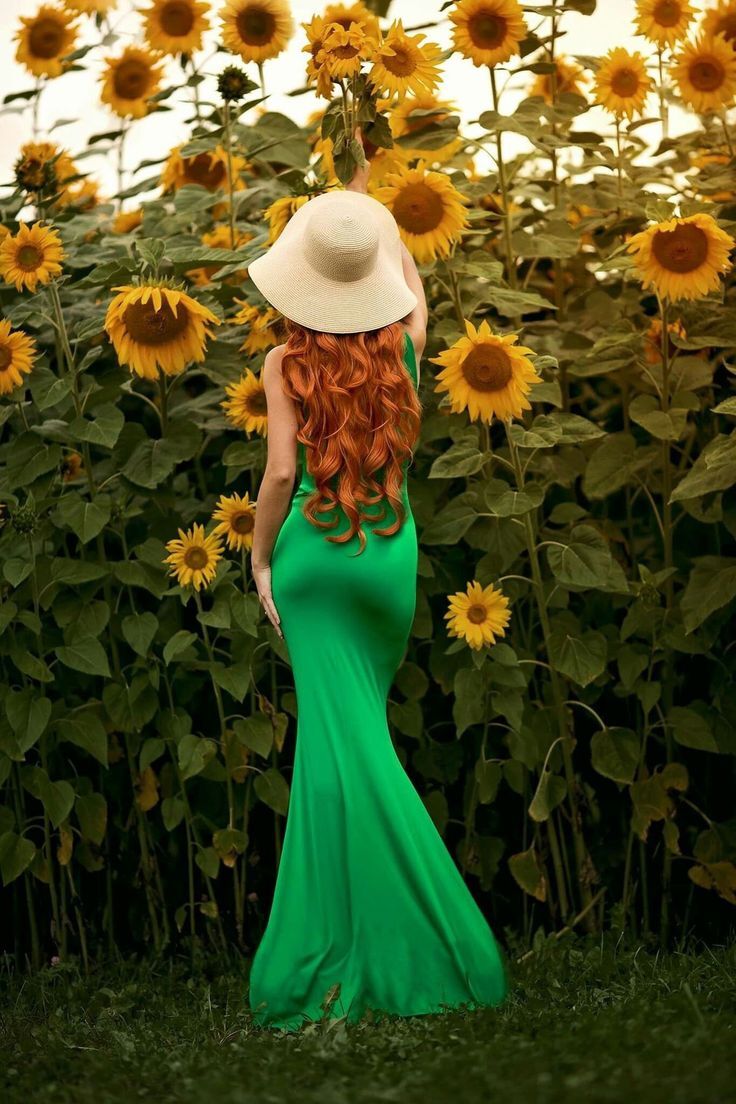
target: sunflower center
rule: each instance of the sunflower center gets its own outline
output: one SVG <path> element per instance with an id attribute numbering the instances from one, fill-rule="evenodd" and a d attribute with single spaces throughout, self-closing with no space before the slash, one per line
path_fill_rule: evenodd
<path id="1" fill-rule="evenodd" d="M 359 47 L 349 43 L 332 48 L 329 52 L 332 56 L 341 60 L 346 60 L 353 59 L 359 52 Z"/>
<path id="2" fill-rule="evenodd" d="M 710 56 L 703 56 L 696 59 L 690 67 L 689 72 L 690 81 L 697 90 L 709 92 L 719 88 L 723 83 L 725 76 L 725 71 L 723 66 L 717 58 Z"/>
<path id="3" fill-rule="evenodd" d="M 436 229 L 441 223 L 445 211 L 441 196 L 424 182 L 418 182 L 404 186 L 398 194 L 393 206 L 394 216 L 399 225 L 409 232 L 417 234 L 427 233 Z"/>
<path id="4" fill-rule="evenodd" d="M 129 305 L 124 312 L 123 319 L 125 328 L 131 339 L 141 345 L 152 346 L 161 345 L 174 340 L 186 330 L 189 319 L 188 312 L 180 302 L 177 315 L 164 298 L 160 310 L 156 310 L 151 298 L 146 303 L 136 302 Z"/>
<path id="5" fill-rule="evenodd" d="M 265 9 L 258 6 L 250 6 L 239 13 L 236 19 L 237 30 L 243 42 L 248 45 L 256 46 L 269 44 L 273 37 L 276 29 L 276 21 L 274 15 Z"/>
<path id="6" fill-rule="evenodd" d="M 262 388 L 249 394 L 246 401 L 246 405 L 249 413 L 253 415 L 260 416 L 267 415 L 267 402 L 265 392 Z"/>
<path id="7" fill-rule="evenodd" d="M 12 354 L 10 348 L 5 345 L 0 345 L 0 372 L 5 371 L 10 365 L 12 361 Z"/>
<path id="8" fill-rule="evenodd" d="M 693 224 L 679 224 L 674 231 L 658 231 L 654 237 L 652 245 L 652 252 L 662 267 L 670 272 L 685 273 L 694 271 L 706 261 L 708 254 L 708 237 L 701 228 Z"/>
<path id="9" fill-rule="evenodd" d="M 160 14 L 160 24 L 163 31 L 172 37 L 184 37 L 191 31 L 194 24 L 194 13 L 190 4 L 183 0 L 171 0 L 164 7 Z"/>
<path id="10" fill-rule="evenodd" d="M 470 18 L 467 25 L 469 35 L 475 46 L 484 49 L 490 49 L 497 48 L 506 38 L 508 24 L 506 18 L 496 13 L 485 10 L 481 10 Z"/>
<path id="11" fill-rule="evenodd" d="M 383 63 L 386 69 L 395 76 L 404 77 L 411 75 L 416 70 L 416 64 L 413 54 L 409 50 L 402 46 L 393 45 L 395 53 L 391 55 L 382 57 Z"/>
<path id="12" fill-rule="evenodd" d="M 142 61 L 135 59 L 130 59 L 122 62 L 117 68 L 114 75 L 114 87 L 116 95 L 124 100 L 132 100 L 141 99 L 148 87 L 150 72 L 149 67 Z"/>
<path id="13" fill-rule="evenodd" d="M 16 264 L 24 271 L 29 272 L 34 271 L 42 265 L 43 261 L 43 252 L 37 247 L 27 243 L 19 248 L 16 255 Z"/>
<path id="14" fill-rule="evenodd" d="M 204 569 L 208 565 L 209 559 L 207 551 L 201 546 L 189 547 L 184 555 L 184 561 L 187 567 L 196 571 Z"/>
<path id="15" fill-rule="evenodd" d="M 468 607 L 466 617 L 473 624 L 483 624 L 487 618 L 487 611 L 485 606 L 481 604 L 475 603 Z"/>
<path id="16" fill-rule="evenodd" d="M 29 38 L 29 44 L 32 55 L 42 58 L 57 57 L 64 44 L 64 26 L 56 20 L 49 18 L 41 18 L 36 20 L 30 29 Z"/>
<path id="17" fill-rule="evenodd" d="M 616 70 L 611 81 L 611 87 L 613 92 L 617 95 L 623 97 L 633 96 L 637 92 L 639 85 L 639 75 L 635 70 L 627 67 L 623 67 Z"/>
<path id="18" fill-rule="evenodd" d="M 186 160 L 185 165 L 185 176 L 188 182 L 201 185 L 211 190 L 217 188 L 223 181 L 226 175 L 224 164 L 220 161 L 213 161 L 208 154 L 202 153 Z"/>
<path id="19" fill-rule="evenodd" d="M 254 527 L 254 520 L 251 513 L 243 511 L 233 515 L 230 521 L 230 526 L 233 531 L 241 535 L 250 533 Z"/>
<path id="20" fill-rule="evenodd" d="M 653 18 L 655 22 L 664 27 L 670 27 L 676 25 L 680 19 L 682 14 L 681 4 L 676 0 L 662 0 L 656 6 L 653 11 Z"/>
<path id="21" fill-rule="evenodd" d="M 507 385 L 513 374 L 510 358 L 503 347 L 487 344 L 481 344 L 473 348 L 462 363 L 462 373 L 469 385 L 476 390 L 486 392 L 493 392 L 501 390 Z"/>
<path id="22" fill-rule="evenodd" d="M 723 15 L 717 22 L 715 26 L 715 33 L 723 35 L 727 40 L 731 41 L 736 40 L 736 12 L 730 12 Z"/>

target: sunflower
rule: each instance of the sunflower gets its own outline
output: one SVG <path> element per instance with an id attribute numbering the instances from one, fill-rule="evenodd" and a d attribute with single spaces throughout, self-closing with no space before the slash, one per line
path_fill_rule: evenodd
<path id="1" fill-rule="evenodd" d="M 213 248 L 231 250 L 231 231 L 229 225 L 221 224 L 201 236 L 203 245 Z M 222 267 L 222 262 L 186 271 L 187 278 L 197 286 L 205 286 L 211 283 L 212 276 Z M 246 231 L 239 231 L 236 227 L 235 236 L 235 249 L 242 247 L 254 236 Z M 245 281 L 249 275 L 246 267 L 231 273 L 229 277 L 229 281 L 240 283 Z"/>
<path id="2" fill-rule="evenodd" d="M 720 287 L 720 275 L 730 268 L 729 253 L 735 243 L 733 238 L 720 228 L 709 214 L 697 213 L 686 217 L 674 217 L 635 234 L 628 242 L 627 251 L 634 254 L 635 268 L 644 288 L 653 288 L 660 297 L 672 300 L 701 298 Z"/>
<path id="3" fill-rule="evenodd" d="M 14 168 L 15 179 L 18 185 L 33 196 L 53 197 L 57 202 L 62 202 L 70 182 L 78 176 L 79 170 L 69 154 L 52 142 L 44 141 L 30 141 L 23 144 Z"/>
<path id="4" fill-rule="evenodd" d="M 684 43 L 673 60 L 672 75 L 684 103 L 700 114 L 719 111 L 731 103 L 736 93 L 736 53 L 722 35 L 702 35 L 696 41 Z"/>
<path id="5" fill-rule="evenodd" d="M 126 234 L 130 233 L 141 225 L 143 220 L 143 209 L 139 207 L 128 211 L 121 211 L 115 217 L 112 223 L 112 232 L 116 234 Z"/>
<path id="6" fill-rule="evenodd" d="M 241 300 L 235 299 L 235 303 L 239 305 L 240 309 L 230 321 L 236 325 L 247 325 L 249 329 L 248 335 L 239 350 L 252 355 L 278 344 L 278 337 L 273 327 L 280 317 L 278 312 L 270 307 L 263 311 L 257 307 Z"/>
<path id="7" fill-rule="evenodd" d="M 609 111 L 619 118 L 623 116 L 631 119 L 635 113 L 643 112 L 647 96 L 653 87 L 653 81 L 647 72 L 645 58 L 638 52 L 630 53 L 623 48 L 618 47 L 609 51 L 603 60 L 595 77 L 595 91 L 597 100 Z"/>
<path id="8" fill-rule="evenodd" d="M 33 16 L 20 16 L 21 27 L 13 37 L 18 43 L 15 58 L 37 77 L 58 77 L 67 68 L 62 59 L 74 50 L 78 28 L 74 15 L 52 5 L 42 4 Z"/>
<path id="9" fill-rule="evenodd" d="M 376 49 L 375 59 L 369 74 L 369 81 L 376 90 L 386 95 L 403 98 L 409 93 L 416 95 L 427 92 L 432 93 L 441 78 L 438 61 L 441 56 L 441 49 L 433 42 L 424 42 L 424 34 L 407 35 L 400 19 L 393 23 Z"/>
<path id="10" fill-rule="evenodd" d="M 224 408 L 227 418 L 234 427 L 249 433 L 257 433 L 265 437 L 267 430 L 267 401 L 262 379 L 248 369 L 239 381 L 226 387 L 227 399 L 219 404 Z"/>
<path id="11" fill-rule="evenodd" d="M 362 62 L 371 60 L 376 54 L 376 42 L 364 30 L 361 25 L 353 22 L 347 30 L 338 24 L 333 24 L 329 27 L 322 46 L 316 57 L 316 64 L 324 68 L 333 80 L 350 79 L 360 74 Z"/>
<path id="12" fill-rule="evenodd" d="M 187 185 L 199 185 L 211 192 L 227 188 L 228 170 L 228 160 L 226 150 L 219 144 L 215 148 L 189 157 L 181 156 L 182 145 L 171 150 L 161 177 L 161 186 L 164 192 L 174 191 Z M 238 191 L 245 189 L 245 184 L 240 175 L 249 167 L 248 163 L 242 156 L 232 153 L 233 190 Z"/>
<path id="13" fill-rule="evenodd" d="M 236 492 L 231 497 L 221 496 L 218 501 L 212 519 L 220 523 L 213 529 L 213 534 L 220 534 L 227 537 L 228 547 L 232 550 L 251 549 L 253 541 L 256 505 L 250 501 L 247 491 L 243 499 Z"/>
<path id="14" fill-rule="evenodd" d="M 441 365 L 443 369 L 438 375 L 437 392 L 448 391 L 453 412 L 459 413 L 466 409 L 472 421 L 478 419 L 488 422 L 494 417 L 505 419 L 519 418 L 524 410 L 531 408 L 527 397 L 533 385 L 542 382 L 526 355 L 532 351 L 528 347 L 516 346 L 517 334 L 499 335 L 493 333 L 485 319 L 478 329 L 466 318 L 466 336 L 461 337 L 452 347 L 440 353 L 432 362 Z"/>
<path id="15" fill-rule="evenodd" d="M 732 44 L 736 44 L 736 0 L 724 0 L 713 9 L 705 13 L 700 30 L 707 35 L 721 35 Z"/>
<path id="16" fill-rule="evenodd" d="M 169 555 L 162 561 L 171 565 L 169 573 L 175 576 L 180 587 L 192 586 L 197 590 L 209 584 L 215 576 L 217 565 L 223 555 L 223 549 L 221 537 L 214 533 L 206 536 L 203 525 L 194 524 L 193 528 L 185 532 L 179 528 L 179 538 L 172 539 L 165 545 Z"/>
<path id="17" fill-rule="evenodd" d="M 209 5 L 203 0 L 153 0 L 152 6 L 142 11 L 145 23 L 145 35 L 151 49 L 170 55 L 184 54 L 189 55 L 201 49 L 203 35 L 209 27 L 206 15 Z"/>
<path id="18" fill-rule="evenodd" d="M 463 205 L 466 201 L 447 176 L 439 172 L 426 170 L 422 161 L 416 167 L 386 174 L 386 185 L 376 189 L 375 196 L 391 210 L 398 225 L 402 237 L 415 259 L 421 263 L 448 256 L 453 243 L 458 241 L 467 223 L 467 216 Z"/>
<path id="19" fill-rule="evenodd" d="M 394 140 L 409 135 L 416 135 L 419 139 L 425 131 L 442 125 L 449 116 L 457 115 L 458 109 L 454 103 L 440 99 L 434 93 L 426 92 L 398 101 L 389 111 L 389 123 Z M 400 154 L 403 160 L 408 161 L 422 158 L 433 164 L 443 164 L 451 160 L 463 147 L 463 138 L 453 136 L 449 141 L 435 148 L 416 148 L 403 144 L 397 144 L 393 149 L 394 154 Z"/>
<path id="20" fill-rule="evenodd" d="M 525 38 L 527 31 L 521 6 L 516 0 L 459 0 L 448 16 L 454 25 L 453 36 L 455 48 L 477 66 L 493 66 L 505 62 L 519 52 L 519 44 Z"/>
<path id="21" fill-rule="evenodd" d="M 102 102 L 107 103 L 118 116 L 122 117 L 143 118 L 149 111 L 148 99 L 158 91 L 161 77 L 161 70 L 157 65 L 158 58 L 148 50 L 135 46 L 127 46 L 119 56 L 106 58 L 107 68 L 104 75 L 101 96 Z"/>
<path id="22" fill-rule="evenodd" d="M 80 13 L 89 14 L 105 14 L 111 11 L 116 7 L 118 0 L 64 0 L 65 6 Z"/>
<path id="23" fill-rule="evenodd" d="M 22 384 L 22 375 L 30 373 L 33 366 L 35 354 L 34 339 L 21 330 L 12 331 L 10 321 L 3 318 L 0 322 L 0 395 L 8 394 Z"/>
<path id="24" fill-rule="evenodd" d="M 269 224 L 269 232 L 268 245 L 273 244 L 280 235 L 291 218 L 301 206 L 308 201 L 309 196 L 300 195 L 298 196 L 287 196 L 281 197 L 275 201 L 265 210 L 264 215 Z"/>
<path id="25" fill-rule="evenodd" d="M 100 195 L 100 183 L 91 178 L 86 178 L 74 182 L 66 189 L 61 201 L 62 205 L 72 207 L 78 211 L 88 211 L 93 209 L 102 202 Z"/>
<path id="26" fill-rule="evenodd" d="M 585 96 L 580 82 L 586 78 L 582 67 L 561 57 L 555 59 L 555 73 L 539 73 L 529 91 L 529 96 L 540 96 L 548 103 L 552 103 L 554 90 L 557 94 L 568 93 Z M 553 90 L 553 76 L 555 86 Z"/>
<path id="27" fill-rule="evenodd" d="M 120 363 L 142 378 L 157 379 L 159 370 L 166 375 L 178 375 L 192 362 L 204 361 L 206 340 L 213 335 L 207 326 L 219 324 L 219 320 L 211 311 L 182 291 L 165 286 L 145 284 L 141 286 L 126 286 L 113 288 L 118 294 L 111 302 L 106 313 L 105 328 L 117 354 Z"/>
<path id="28" fill-rule="evenodd" d="M 319 58 L 324 56 L 322 52 L 325 40 L 332 29 L 332 24 L 326 21 L 324 17 L 315 15 L 309 22 L 300 24 L 306 30 L 307 42 L 301 49 L 309 54 L 306 72 L 308 83 L 313 84 L 317 95 L 326 99 L 331 99 L 333 80 L 327 68 Z"/>
<path id="29" fill-rule="evenodd" d="M 351 23 L 357 23 L 369 37 L 378 42 L 381 36 L 379 21 L 374 13 L 370 11 L 362 0 L 358 0 L 353 4 L 337 3 L 327 4 L 322 16 L 326 24 L 337 23 L 345 29 L 349 29 Z"/>
<path id="30" fill-rule="evenodd" d="M 644 338 L 644 353 L 647 364 L 655 366 L 662 362 L 662 321 L 660 317 L 653 317 Z M 668 357 L 672 358 L 677 350 L 677 348 L 672 341 L 672 335 L 684 340 L 686 339 L 686 331 L 680 319 L 668 323 Z"/>
<path id="31" fill-rule="evenodd" d="M 35 292 L 39 284 L 45 285 L 62 272 L 61 263 L 65 256 L 60 237 L 56 230 L 37 221 L 31 227 L 22 222 L 15 236 L 9 234 L 0 241 L 0 274 L 6 282 L 15 284 L 18 291 L 25 289 Z"/>
<path id="32" fill-rule="evenodd" d="M 685 37 L 690 23 L 695 16 L 695 12 L 689 0 L 637 0 L 637 17 L 636 21 L 637 33 L 646 37 L 661 49 L 666 46 L 672 46 L 677 41 Z"/>
<path id="33" fill-rule="evenodd" d="M 63 460 L 61 466 L 61 477 L 63 482 L 67 483 L 72 482 L 82 474 L 83 468 L 83 458 L 78 452 L 74 451 L 68 454 Z"/>
<path id="34" fill-rule="evenodd" d="M 494 644 L 497 638 L 504 635 L 510 620 L 509 600 L 503 593 L 492 585 L 483 587 L 478 581 L 474 580 L 467 585 L 466 592 L 459 591 L 448 597 L 449 607 L 444 616 L 447 621 L 447 630 L 448 634 L 465 640 L 472 649 L 479 650 L 485 646 Z"/>
<path id="35" fill-rule="evenodd" d="M 293 34 L 294 26 L 289 7 L 285 0 L 228 0 L 221 13 L 223 42 L 226 48 L 242 57 L 244 61 L 262 62 L 279 55 L 286 47 Z"/>

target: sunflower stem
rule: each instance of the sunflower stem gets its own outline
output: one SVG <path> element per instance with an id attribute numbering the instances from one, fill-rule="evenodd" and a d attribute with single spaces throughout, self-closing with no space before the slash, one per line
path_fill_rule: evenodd
<path id="1" fill-rule="evenodd" d="M 264 65 L 263 61 L 258 61 L 257 65 L 259 76 L 259 81 L 261 88 L 262 97 L 266 97 L 267 94 L 265 82 L 265 75 Z"/>
<path id="2" fill-rule="evenodd" d="M 198 124 L 202 123 L 201 111 L 201 107 L 198 88 L 198 81 L 199 73 L 197 69 L 192 56 L 190 55 L 189 60 L 189 64 L 191 72 L 192 92 L 192 96 L 196 119 Z"/>
<path id="3" fill-rule="evenodd" d="M 169 394 L 165 377 L 161 371 L 159 371 L 158 381 L 160 398 L 157 410 L 160 421 L 162 438 L 166 435 L 168 424 L 168 400 Z"/>
<path id="4" fill-rule="evenodd" d="M 669 112 L 665 94 L 664 73 L 663 50 L 660 45 L 657 50 L 659 80 L 658 81 L 658 92 L 660 115 L 662 126 L 662 137 L 664 141 L 669 137 Z"/>
<path id="5" fill-rule="evenodd" d="M 448 260 L 445 263 L 450 285 L 452 300 L 455 312 L 461 332 L 465 334 L 465 320 L 457 277 Z"/>
<path id="6" fill-rule="evenodd" d="M 502 150 L 502 132 L 500 128 L 496 130 L 497 164 L 497 172 L 499 188 L 502 197 L 503 213 L 504 238 L 506 258 L 507 278 L 511 288 L 517 290 L 517 278 L 516 267 L 511 238 L 511 224 L 508 195 L 508 186 Z M 499 100 L 496 83 L 495 70 L 493 66 L 489 66 L 489 70 L 494 111 L 499 115 Z"/>
<path id="7" fill-rule="evenodd" d="M 664 439 L 661 443 L 662 482 L 662 532 L 665 570 L 672 572 L 673 563 L 673 536 L 671 496 L 672 490 L 672 476 L 669 441 Z M 668 414 L 670 407 L 670 362 L 669 303 L 668 298 L 660 298 L 659 302 L 661 321 L 661 342 L 662 382 L 660 394 L 660 404 L 662 412 Z M 669 914 L 672 858 L 672 853 L 665 843 L 663 850 L 662 889 L 660 912 L 660 937 L 662 945 L 666 945 L 669 939 L 670 918 Z M 663 660 L 662 683 L 662 704 L 666 717 L 673 705 L 673 654 L 670 646 L 666 644 Z M 666 620 L 670 618 L 674 597 L 673 577 L 669 574 L 664 585 Z M 671 727 L 665 726 L 665 746 L 667 763 L 671 762 L 673 754 Z"/>
<path id="8" fill-rule="evenodd" d="M 118 193 L 117 197 L 118 211 L 122 211 L 124 201 L 122 195 L 125 185 L 124 148 L 129 125 L 127 120 L 123 120 L 121 126 L 121 132 L 117 147 L 117 167 Z"/>
<path id="9" fill-rule="evenodd" d="M 723 127 L 725 139 L 728 147 L 731 158 L 732 158 L 736 155 L 728 124 L 726 110 L 724 109 L 719 116 Z"/>
<path id="10" fill-rule="evenodd" d="M 225 140 L 227 164 L 228 210 L 230 234 L 230 247 L 234 250 L 236 245 L 234 199 L 234 186 L 233 171 L 231 125 L 230 104 L 226 101 L 223 106 Z"/>

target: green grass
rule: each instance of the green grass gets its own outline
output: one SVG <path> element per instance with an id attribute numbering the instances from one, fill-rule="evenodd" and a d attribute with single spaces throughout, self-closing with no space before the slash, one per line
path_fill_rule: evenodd
<path id="1" fill-rule="evenodd" d="M 247 964 L 208 961 L 192 972 L 187 963 L 133 962 L 103 968 L 84 979 L 73 965 L 49 968 L 31 978 L 4 976 L 0 1017 L 0 1096 L 6 1104 L 120 1104 L 137 1101 L 237 1104 L 255 1102 L 432 1104 L 443 1100 L 457 1104 L 554 1104 L 571 1101 L 634 1104 L 722 1104 L 736 1100 L 736 947 L 698 950 L 688 954 L 657 955 L 641 947 L 624 949 L 606 938 L 599 943 L 573 938 L 558 942 L 548 940 L 521 962 L 512 963 L 512 994 L 502 1009 L 348 1025 L 336 1020 L 288 1034 L 252 1028 L 243 1004 Z"/>

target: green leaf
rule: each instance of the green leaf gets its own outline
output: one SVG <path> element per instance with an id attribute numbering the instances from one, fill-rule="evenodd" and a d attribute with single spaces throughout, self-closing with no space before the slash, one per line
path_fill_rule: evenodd
<path id="1" fill-rule="evenodd" d="M 587 463 L 583 484 L 584 493 L 588 499 L 600 499 L 612 494 L 626 485 L 631 476 L 636 451 L 636 441 L 627 431 L 609 435 L 595 450 Z"/>
<path id="2" fill-rule="evenodd" d="M 289 800 L 289 786 L 283 775 L 275 768 L 271 768 L 256 776 L 254 783 L 254 790 L 261 801 L 276 812 L 282 815 L 287 815 Z"/>
<path id="3" fill-rule="evenodd" d="M 250 685 L 250 671 L 247 664 L 240 664 L 227 668 L 221 663 L 214 663 L 210 665 L 210 669 L 217 685 L 224 689 L 237 701 L 243 702 Z"/>
<path id="4" fill-rule="evenodd" d="M 693 559 L 694 565 L 686 588 L 681 600 L 681 606 L 685 628 L 688 633 L 699 627 L 712 613 L 724 607 L 736 597 L 736 558 L 729 558 L 714 556 L 704 556 Z"/>
<path id="5" fill-rule="evenodd" d="M 110 677 L 110 670 L 107 656 L 101 644 L 96 638 L 91 637 L 65 646 L 58 647 L 55 651 L 57 658 L 66 666 L 76 671 L 87 674 L 105 677 Z"/>
<path id="6" fill-rule="evenodd" d="M 24 647 L 18 646 L 12 648 L 10 653 L 13 663 L 22 673 L 39 682 L 52 682 L 54 677 L 51 671 L 44 661 L 33 655 Z"/>
<path id="7" fill-rule="evenodd" d="M 679 440 L 682 436 L 686 427 L 688 410 L 673 408 L 666 412 L 661 410 L 658 402 L 654 396 L 646 395 L 638 395 L 629 403 L 629 413 L 632 420 L 647 430 L 651 435 L 660 440 Z"/>
<path id="8" fill-rule="evenodd" d="M 51 562 L 51 578 L 57 582 L 72 585 L 77 585 L 100 580 L 108 574 L 108 568 L 101 564 L 79 560 L 56 558 Z"/>
<path id="9" fill-rule="evenodd" d="M 78 710 L 59 720 L 56 724 L 58 737 L 84 749 L 106 768 L 108 764 L 108 742 L 106 729 L 97 709 L 93 708 Z"/>
<path id="10" fill-rule="evenodd" d="M 268 717 L 264 714 L 256 714 L 250 717 L 238 719 L 233 724 L 233 730 L 237 738 L 242 745 L 265 758 L 270 754 L 273 743 L 273 727 Z"/>
<path id="11" fill-rule="evenodd" d="M 91 502 L 87 502 L 76 492 L 69 492 L 62 497 L 57 508 L 57 516 L 62 523 L 70 528 L 79 538 L 83 544 L 95 538 L 103 529 L 110 519 L 111 511 L 111 501 L 108 496 L 101 495 Z"/>
<path id="12" fill-rule="evenodd" d="M 83 838 L 89 840 L 97 845 L 101 845 L 106 832 L 108 811 L 105 797 L 100 793 L 93 792 L 88 794 L 78 795 L 75 804 L 75 810 Z"/>
<path id="13" fill-rule="evenodd" d="M 45 730 L 51 715 L 52 704 L 50 699 L 39 695 L 37 691 L 29 687 L 20 691 L 10 690 L 5 701 L 5 708 L 8 719 L 15 734 L 19 750 L 24 754 L 36 743 Z"/>
<path id="14" fill-rule="evenodd" d="M 512 488 L 502 480 L 492 479 L 486 485 L 484 496 L 485 503 L 490 513 L 498 517 L 506 517 L 519 516 L 530 512 L 540 506 L 544 500 L 544 489 L 536 483 L 526 483 L 522 492 Z"/>
<path id="15" fill-rule="evenodd" d="M 556 305 L 551 301 L 533 292 L 523 292 L 495 285 L 488 285 L 482 289 L 482 302 L 491 304 L 500 315 L 507 317 L 517 317 L 540 311 L 553 311 L 557 309 Z"/>
<path id="16" fill-rule="evenodd" d="M 143 441 L 137 446 L 122 469 L 122 473 L 131 483 L 150 489 L 156 489 L 173 471 L 177 462 L 176 458 L 165 439 Z"/>
<path id="17" fill-rule="evenodd" d="M 45 770 L 39 767 L 30 769 L 23 776 L 24 786 L 35 796 L 40 800 L 51 821 L 53 827 L 57 828 L 69 815 L 74 805 L 75 793 L 73 787 L 64 780 L 52 782 Z"/>
<path id="18" fill-rule="evenodd" d="M 30 865 L 36 854 L 36 849 L 32 841 L 11 831 L 6 831 L 0 837 L 0 872 L 5 887 L 20 876 Z"/>
<path id="19" fill-rule="evenodd" d="M 6 580 L 15 588 L 19 587 L 24 580 L 30 575 L 33 569 L 33 565 L 30 560 L 25 560 L 18 557 L 9 557 L 3 564 L 3 574 Z"/>
<path id="20" fill-rule="evenodd" d="M 132 649 L 139 655 L 143 657 L 147 656 L 151 644 L 158 629 L 158 621 L 154 614 L 148 611 L 143 613 L 129 615 L 123 619 L 121 628 L 123 636 Z"/>
<path id="21" fill-rule="evenodd" d="M 558 671 L 576 683 L 584 687 L 588 685 L 604 672 L 607 659 L 607 641 L 602 633 L 590 629 L 579 636 L 574 636 L 563 629 L 556 629 L 552 634 L 550 645 L 550 663 Z"/>
<path id="22" fill-rule="evenodd" d="M 455 700 L 453 706 L 453 716 L 458 738 L 462 735 L 464 731 L 472 725 L 483 721 L 484 717 L 485 685 L 485 677 L 482 671 L 472 667 L 459 669 L 455 675 L 454 684 Z"/>
<path id="23" fill-rule="evenodd" d="M 547 547 L 547 556 L 550 568 L 558 581 L 569 587 L 591 588 L 605 587 L 610 578 L 612 557 L 608 544 L 602 536 L 590 526 L 578 525 L 573 528 L 569 544 L 563 547 L 556 545 Z"/>
<path id="24" fill-rule="evenodd" d="M 163 799 L 161 810 L 163 823 L 166 830 L 170 832 L 176 829 L 183 819 L 185 814 L 185 805 L 183 801 L 180 797 L 176 796 Z"/>
<path id="25" fill-rule="evenodd" d="M 592 765 L 599 774 L 620 783 L 630 783 L 634 780 L 638 764 L 640 751 L 640 741 L 635 732 L 626 728 L 613 727 L 597 731 L 592 738 L 591 745 Z"/>
<path id="26" fill-rule="evenodd" d="M 429 478 L 440 479 L 447 479 L 471 475 L 480 470 L 484 461 L 484 454 L 478 450 L 478 436 L 476 430 L 470 429 L 462 434 L 459 440 L 454 443 L 446 452 L 435 459 L 429 471 Z"/>
<path id="27" fill-rule="evenodd" d="M 69 432 L 75 439 L 106 447 L 111 450 L 116 443 L 125 423 L 124 415 L 117 407 L 111 404 L 104 404 L 96 409 L 94 419 L 90 421 L 80 416 L 72 421 L 69 426 Z"/>
<path id="28" fill-rule="evenodd" d="M 729 436 L 719 435 L 707 444 L 686 476 L 678 484 L 670 498 L 671 502 L 680 501 L 727 489 L 736 484 L 736 432 Z"/>
<path id="29" fill-rule="evenodd" d="M 713 734 L 711 723 L 705 713 L 705 707 L 702 703 L 699 711 L 694 708 L 678 707 L 671 708 L 667 716 L 667 722 L 671 725 L 675 739 L 679 745 L 694 749 L 718 753 L 719 748 Z"/>
<path id="30" fill-rule="evenodd" d="M 529 816 L 535 821 L 540 823 L 547 820 L 553 811 L 564 799 L 567 794 L 567 786 L 564 779 L 548 770 L 544 770 L 540 776 L 536 790 L 528 809 Z"/>
<path id="31" fill-rule="evenodd" d="M 181 738 L 177 750 L 180 770 L 184 781 L 201 773 L 216 754 L 217 746 L 213 740 L 200 737 L 192 733 L 188 733 Z"/>
<path id="32" fill-rule="evenodd" d="M 736 396 L 732 396 L 724 400 L 714 407 L 712 412 L 718 414 L 736 416 Z"/>
<path id="33" fill-rule="evenodd" d="M 497 762 L 481 758 L 476 761 L 474 774 L 478 787 L 478 800 L 483 804 L 489 804 L 495 799 L 502 776 L 501 765 Z"/>
<path id="34" fill-rule="evenodd" d="M 478 515 L 475 493 L 464 492 L 436 514 L 424 528 L 421 537 L 422 542 L 426 544 L 455 544 L 462 538 L 473 523 L 477 520 Z"/>
<path id="35" fill-rule="evenodd" d="M 164 661 L 167 665 L 197 642 L 198 638 L 195 634 L 184 630 L 180 630 L 169 639 L 163 649 L 163 655 Z"/>
<path id="36" fill-rule="evenodd" d="M 164 754 L 166 746 L 164 740 L 159 737 L 149 737 L 144 743 L 139 754 L 139 769 L 142 773 L 154 762 Z"/>
<path id="37" fill-rule="evenodd" d="M 546 880 L 540 862 L 533 847 L 526 851 L 510 856 L 508 862 L 510 871 L 516 882 L 524 892 L 540 901 L 545 901 L 547 894 Z"/>

